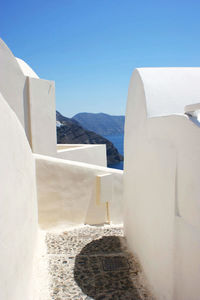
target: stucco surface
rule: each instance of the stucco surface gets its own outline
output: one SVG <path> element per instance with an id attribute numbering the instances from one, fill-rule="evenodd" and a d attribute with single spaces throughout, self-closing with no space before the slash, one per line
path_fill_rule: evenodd
<path id="1" fill-rule="evenodd" d="M 76 144 L 74 149 L 73 146 L 69 145 L 70 149 L 66 149 L 60 150 L 57 151 L 56 157 L 59 158 L 75 161 L 84 162 L 84 163 L 93 164 L 105 167 L 107 166 L 106 147 L 106 145 L 86 145 L 82 144 L 78 148 Z M 59 149 L 61 146 L 59 148 L 59 143 L 57 146 Z M 66 147 L 68 146 L 67 144 Z"/>
<path id="2" fill-rule="evenodd" d="M 19 121 L 0 93 L 0 112 L 1 116 L 0 129 L 0 137 L 2 142 L 0 149 L 0 172 L 1 186 L 0 209 L 0 246 L 1 250 L 0 263 L 0 299 L 11 300 L 31 299 L 31 288 L 30 284 L 32 275 L 32 271 L 33 257 L 35 248 L 37 232 L 37 205 L 36 196 L 35 173 L 35 165 L 31 150 L 25 135 L 24 130 Z"/>
<path id="3" fill-rule="evenodd" d="M 58 159 L 40 155 L 35 155 L 36 163 L 37 186 L 37 190 L 39 210 L 39 223 L 42 228 L 50 228 L 54 226 L 62 226 L 80 224 L 101 224 L 107 221 L 106 203 L 97 204 L 96 199 L 96 175 L 108 173 L 108 172 L 113 174 L 113 197 L 109 204 L 109 210 L 112 223 L 121 223 L 123 214 L 122 192 L 123 176 L 123 172 L 121 171 L 93 165 L 89 164 Z"/>
<path id="4" fill-rule="evenodd" d="M 186 105 L 195 104 L 200 102 L 199 93 L 200 95 L 200 87 L 199 82 L 200 72 L 200 68 L 141 68 L 137 69 L 137 73 L 138 72 L 145 90 L 145 99 L 147 110 L 147 117 L 160 116 L 174 114 L 184 114 L 184 108 Z"/>
<path id="5" fill-rule="evenodd" d="M 40 296 L 37 290 L 38 279 L 34 283 L 36 274 L 32 264 L 36 264 L 35 269 L 38 269 L 38 253 L 36 249 L 39 217 L 39 224 L 43 229 L 82 224 L 100 224 L 105 223 L 110 219 L 112 223 L 121 223 L 123 211 L 122 195 L 123 175 L 122 171 L 106 168 L 106 150 L 105 145 L 89 145 L 67 150 L 57 151 L 56 140 L 55 89 L 54 82 L 40 79 L 34 71 L 22 60 L 15 57 L 4 43 L 0 39 L 0 93 L 0 112 L 1 116 L 0 133 L 2 144 L 0 150 L 0 158 L 1 162 L 0 175 L 2 185 L 0 203 L 0 245 L 1 249 L 0 266 L 0 300 L 19 300 L 24 299 L 29 300 L 36 299 L 37 295 L 43 298 L 44 292 Z M 112 173 L 112 186 L 109 190 L 108 200 L 105 194 L 97 204 L 97 176 L 108 173 Z M 39 279 L 45 277 L 44 273 L 39 275 Z M 64 159 L 52 158 L 59 156 Z M 37 183 L 37 197 L 36 194 L 36 179 Z M 32 151 L 39 154 L 33 155 Z"/>
<path id="6" fill-rule="evenodd" d="M 139 69 L 134 71 L 130 82 L 127 106 L 125 130 L 124 204 L 125 208 L 124 220 L 126 233 L 129 245 L 133 252 L 137 254 L 143 267 L 153 291 L 157 299 L 174 299 L 178 300 L 189 299 L 198 299 L 200 291 L 199 285 L 196 280 L 189 279 L 188 269 L 192 277 L 199 278 L 198 267 L 200 263 L 199 247 L 200 193 L 198 178 L 198 172 L 200 164 L 199 154 L 200 148 L 200 129 L 184 113 L 184 106 L 198 102 L 200 72 L 199 68 L 176 68 L 162 69 Z M 194 242 L 188 244 L 189 240 Z"/>
<path id="7" fill-rule="evenodd" d="M 88 145 L 80 148 L 63 151 L 57 151 L 56 123 L 55 90 L 55 83 L 51 81 L 40 79 L 30 66 L 23 60 L 14 56 L 10 50 L 2 40 L 0 40 L 0 63 L 1 67 L 0 72 L 0 90 L 5 99 L 16 114 L 24 128 L 31 147 L 33 152 L 44 155 L 49 155 L 55 157 L 103 166 L 107 166 L 106 150 L 105 145 L 96 145 L 92 146 Z"/>
<path id="8" fill-rule="evenodd" d="M 19 63 L 20 69 L 21 69 L 23 74 L 25 75 L 23 76 L 28 76 L 34 78 L 39 78 L 38 76 L 30 66 L 23 60 L 19 58 L 16 58 L 18 65 Z"/>
<path id="9" fill-rule="evenodd" d="M 49 155 L 56 155 L 56 126 L 55 91 L 55 85 L 53 81 L 44 80 L 35 78 L 28 77 L 29 102 L 30 118 L 31 140 L 32 149 L 34 153 Z"/>
<path id="10" fill-rule="evenodd" d="M 0 72 L 0 89 L 1 93 L 10 106 L 15 112 L 23 126 L 26 127 L 24 113 L 25 115 L 24 109 L 24 105 L 27 101 L 27 95 L 26 78 L 23 74 L 20 67 L 11 51 L 0 38 L 0 67 L 1 65 Z"/>
<path id="11" fill-rule="evenodd" d="M 185 221 L 184 218 L 176 217 L 176 221 L 175 223 L 176 229 L 175 233 L 176 238 L 176 242 L 175 247 L 176 247 L 175 260 L 175 274 L 176 282 L 175 286 L 174 299 L 189 300 L 187 299 L 194 300 L 198 300 L 200 295 L 199 290 L 200 266 L 200 259 L 199 255 L 200 251 L 200 233 L 198 229 Z"/>

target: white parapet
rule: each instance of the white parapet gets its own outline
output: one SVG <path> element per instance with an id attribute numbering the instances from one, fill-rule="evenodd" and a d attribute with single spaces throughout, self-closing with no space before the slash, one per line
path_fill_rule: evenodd
<path id="1" fill-rule="evenodd" d="M 117 224 L 122 223 L 123 213 L 123 171 L 84 163 L 53 158 L 51 157 L 39 155 L 35 155 L 36 165 L 37 189 L 39 212 L 39 223 L 42 228 L 48 228 L 58 226 L 70 226 L 80 224 L 100 224 L 110 222 Z M 97 203 L 97 195 L 100 191 L 96 183 L 97 176 L 106 175 L 109 173 L 112 174 L 112 197 L 110 197 L 111 190 L 108 186 L 108 181 L 105 188 L 105 181 L 101 186 L 104 195 L 101 202 Z M 108 217 L 107 202 L 109 202 L 109 220 Z M 106 188 L 108 192 L 106 197 Z"/>
<path id="2" fill-rule="evenodd" d="M 55 156 L 58 158 L 75 161 L 102 166 L 105 167 L 107 166 L 106 147 L 106 145 L 97 144 L 93 145 L 87 144 L 57 144 L 57 152 Z"/>

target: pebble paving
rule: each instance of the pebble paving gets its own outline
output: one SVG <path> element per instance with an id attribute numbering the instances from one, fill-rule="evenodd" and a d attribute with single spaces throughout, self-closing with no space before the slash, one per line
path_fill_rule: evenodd
<path id="1" fill-rule="evenodd" d="M 123 228 L 119 226 L 90 226 L 87 225 L 62 232 L 47 232 L 46 238 L 48 262 L 48 266 L 50 277 L 50 295 L 52 300 L 88 300 L 92 299 L 99 300 L 153 300 L 142 282 L 142 273 L 139 265 L 135 258 L 128 252 L 125 239 L 123 235 Z"/>

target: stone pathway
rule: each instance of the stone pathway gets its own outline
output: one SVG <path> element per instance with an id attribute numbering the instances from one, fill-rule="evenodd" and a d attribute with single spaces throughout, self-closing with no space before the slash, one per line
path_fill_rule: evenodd
<path id="1" fill-rule="evenodd" d="M 143 279 L 141 270 L 137 262 L 128 251 L 125 240 L 123 236 L 123 228 L 119 226 L 86 226 L 88 225 L 62 232 L 48 232 L 46 236 L 48 267 L 50 278 L 50 298 L 53 300 L 86 300 L 92 299 L 99 300 L 107 300 L 111 299 L 116 300 L 145 300 L 152 300 L 152 298 L 143 285 Z"/>

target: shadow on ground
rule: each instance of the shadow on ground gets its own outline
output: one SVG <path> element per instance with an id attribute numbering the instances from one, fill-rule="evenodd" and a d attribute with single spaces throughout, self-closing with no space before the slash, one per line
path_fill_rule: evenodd
<path id="1" fill-rule="evenodd" d="M 141 300 L 138 292 L 134 284 L 134 277 L 136 277 L 138 272 L 138 266 L 133 263 L 132 257 L 127 250 L 124 238 L 116 236 L 105 236 L 100 239 L 95 240 L 86 245 L 76 257 L 74 269 L 74 279 L 83 292 L 85 294 L 95 300 L 127 300 Z"/>

